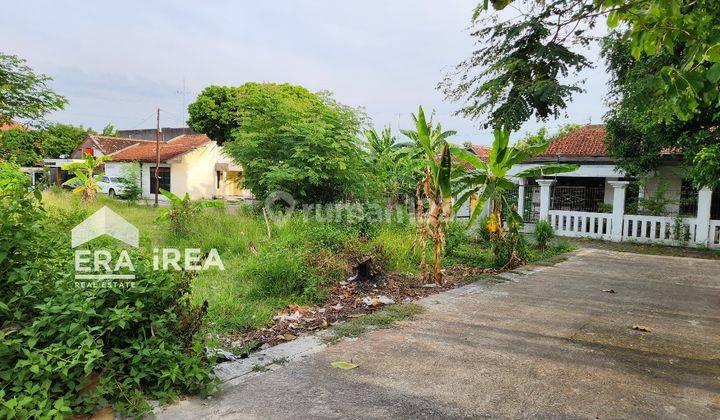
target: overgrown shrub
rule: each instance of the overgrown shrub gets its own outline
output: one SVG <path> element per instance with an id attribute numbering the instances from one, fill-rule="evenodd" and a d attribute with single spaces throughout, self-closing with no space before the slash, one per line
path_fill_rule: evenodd
<path id="1" fill-rule="evenodd" d="M 472 230 L 472 235 L 477 241 L 482 242 L 490 242 L 491 235 L 487 227 L 488 217 L 484 216 L 479 218 L 477 222 L 473 225 Z"/>
<path id="2" fill-rule="evenodd" d="M 494 238 L 492 241 L 492 249 L 494 257 L 494 266 L 501 268 L 515 268 L 508 265 L 512 263 L 523 263 L 527 261 L 530 254 L 530 248 L 524 235 L 517 233 L 507 233 L 504 238 Z M 516 258 L 512 258 L 514 253 Z"/>
<path id="3" fill-rule="evenodd" d="M 317 274 L 307 263 L 304 256 L 297 252 L 289 252 L 285 249 L 272 249 L 268 248 L 247 260 L 241 269 L 240 274 L 240 279 L 252 279 L 252 288 L 249 295 L 259 298 L 286 296 L 305 296 L 313 299 L 319 296 L 318 288 L 322 282 Z"/>
<path id="4" fill-rule="evenodd" d="M 555 233 L 550 223 L 546 220 L 539 220 L 535 225 L 534 236 L 538 246 L 541 249 L 546 249 L 549 242 L 555 235 Z"/>
<path id="5" fill-rule="evenodd" d="M 119 184 L 121 187 L 121 191 L 120 198 L 133 202 L 134 202 L 140 199 L 142 195 L 142 190 L 140 182 L 140 166 L 137 162 L 133 162 L 124 170 L 122 175 L 119 178 Z"/>
<path id="6" fill-rule="evenodd" d="M 466 244 L 467 244 L 467 235 L 466 224 L 462 221 L 452 220 L 447 223 L 447 229 L 445 233 L 445 251 L 446 255 L 452 257 L 457 252 L 458 248 Z"/>
<path id="7" fill-rule="evenodd" d="M 205 307 L 191 307 L 188 300 L 189 282 L 170 272 L 152 271 L 149 252 L 143 249 L 128 251 L 136 265 L 134 286 L 126 288 L 114 285 L 110 287 L 82 288 L 74 279 L 74 256 L 67 227 L 74 224 L 80 214 L 73 211 L 46 213 L 41 204 L 39 195 L 27 194 L 27 178 L 14 166 L 0 163 L 0 269 L 4 280 L 0 297 L 0 418 L 59 417 L 89 414 L 102 407 L 113 406 L 120 413 L 139 414 L 150 409 L 144 398 L 167 400 L 184 393 L 207 393 L 216 386 L 198 331 Z"/>
<path id="8" fill-rule="evenodd" d="M 168 190 L 160 189 L 161 194 L 167 198 L 170 202 L 170 207 L 161 214 L 161 219 L 169 220 L 172 228 L 173 232 L 179 235 L 184 235 L 190 232 L 193 223 L 204 207 L 224 207 L 224 203 L 219 201 L 191 200 L 187 192 L 182 199 Z"/>

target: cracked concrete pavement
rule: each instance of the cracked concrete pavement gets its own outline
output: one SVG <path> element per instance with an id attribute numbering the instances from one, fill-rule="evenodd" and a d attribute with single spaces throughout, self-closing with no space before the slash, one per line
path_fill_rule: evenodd
<path id="1" fill-rule="evenodd" d="M 266 373 L 230 369 L 221 393 L 211 400 L 188 399 L 155 411 L 160 418 L 309 418 L 534 417 L 606 418 L 611 417 L 720 418 L 720 261 L 634 254 L 583 248 L 553 267 L 531 267 L 506 276 L 506 283 L 480 282 L 426 298 L 419 302 L 428 309 L 414 320 L 401 322 L 396 328 L 371 332 L 326 348 L 318 340 L 306 339 L 304 349 L 293 351 L 290 363 L 272 366 Z M 348 371 L 331 368 L 329 363 L 340 360 L 356 363 L 360 367 Z M 648 326 L 652 332 L 633 331 L 633 324 Z M 611 288 L 617 293 L 602 292 Z"/>

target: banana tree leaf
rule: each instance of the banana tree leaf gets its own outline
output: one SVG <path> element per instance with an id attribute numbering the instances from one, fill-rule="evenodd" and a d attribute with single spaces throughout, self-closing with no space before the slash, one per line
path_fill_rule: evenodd
<path id="1" fill-rule="evenodd" d="M 81 180 L 78 176 L 71 178 L 65 181 L 62 185 L 69 185 L 73 184 L 77 182 L 81 182 Z"/>
<path id="2" fill-rule="evenodd" d="M 489 157 L 490 166 L 495 174 L 503 166 L 507 157 L 509 140 L 510 132 L 501 128 L 496 128 L 494 131 L 494 138 Z"/>
<path id="3" fill-rule="evenodd" d="M 520 229 L 523 225 L 523 220 L 521 216 L 508 202 L 505 196 L 502 196 L 503 205 L 508 209 L 508 222 L 514 224 Z"/>
<path id="4" fill-rule="evenodd" d="M 517 185 L 505 178 L 497 178 L 496 181 L 498 185 L 498 187 L 503 189 L 504 190 L 512 190 L 516 188 L 516 186 Z"/>
<path id="5" fill-rule="evenodd" d="M 417 141 L 423 148 L 428 156 L 429 157 L 434 157 L 434 155 L 430 138 L 430 130 L 426 121 L 424 111 L 422 107 L 420 106 L 418 111 L 416 129 L 417 127 Z"/>
<path id="6" fill-rule="evenodd" d="M 477 194 L 480 189 L 478 188 L 473 188 L 462 193 L 455 202 L 453 206 L 453 210 L 456 212 L 464 205 L 473 194 Z"/>
<path id="7" fill-rule="evenodd" d="M 160 188 L 159 191 L 162 195 L 169 199 L 172 203 L 177 205 L 181 205 L 183 204 L 183 200 L 173 193 L 164 189 Z M 186 195 L 187 197 L 187 192 Z"/>
<path id="8" fill-rule="evenodd" d="M 517 164 L 525 162 L 528 159 L 546 151 L 550 144 L 549 142 L 544 142 L 539 144 L 527 147 L 521 150 L 517 149 L 512 149 L 517 152 L 511 156 L 508 163 L 513 164 Z"/>
<path id="9" fill-rule="evenodd" d="M 514 176 L 522 178 L 531 177 L 537 177 L 561 173 L 573 172 L 579 168 L 579 165 L 573 164 L 553 164 L 549 165 L 546 165 L 535 167 L 522 171 Z"/>
<path id="10" fill-rule="evenodd" d="M 496 192 L 496 183 L 493 181 L 488 182 L 479 198 L 478 199 L 471 215 L 468 222 L 469 227 L 479 215 L 484 207 L 486 202 L 494 196 Z"/>
<path id="11" fill-rule="evenodd" d="M 475 154 L 469 151 L 459 147 L 453 145 L 451 147 L 451 151 L 454 157 L 459 160 L 470 164 L 473 168 L 482 170 L 487 172 L 487 164 Z"/>
<path id="12" fill-rule="evenodd" d="M 438 177 L 438 185 L 440 189 L 442 197 L 446 199 L 452 197 L 451 184 L 451 171 L 452 167 L 450 150 L 447 141 L 443 147 L 440 159 L 440 163 Z"/>

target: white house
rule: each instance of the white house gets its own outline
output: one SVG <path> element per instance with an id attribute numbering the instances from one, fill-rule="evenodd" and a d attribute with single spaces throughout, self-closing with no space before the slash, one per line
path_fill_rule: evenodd
<path id="1" fill-rule="evenodd" d="M 688 177 L 689 171 L 682 163 L 682 157 L 678 150 L 663 150 L 662 163 L 657 170 L 640 180 L 630 177 L 615 165 L 615 161 L 607 152 L 604 126 L 587 124 L 553 141 L 546 152 L 512 169 L 510 176 L 537 165 L 555 163 L 573 163 L 579 165 L 577 171 L 533 179 L 517 178 L 518 209 L 530 230 L 536 220 L 548 220 L 560 236 L 586 237 L 620 241 L 650 242 L 678 245 L 720 247 L 720 191 L 707 188 L 695 189 Z M 642 198 L 654 197 L 660 195 L 669 200 L 662 215 L 649 215 L 639 209 Z"/>
<path id="2" fill-rule="evenodd" d="M 193 199 L 228 198 L 252 198 L 251 192 L 242 188 L 242 167 L 235 164 L 223 151 L 222 147 L 203 134 L 184 134 L 159 144 L 159 187 L 182 197 L 187 193 Z M 151 198 L 155 195 L 156 145 L 154 141 L 140 141 L 133 145 L 111 154 L 113 159 L 105 164 L 105 175 L 111 177 L 120 177 L 133 168 L 133 161 L 139 164 L 140 182 L 144 198 Z M 160 194 L 160 200 L 165 198 Z"/>

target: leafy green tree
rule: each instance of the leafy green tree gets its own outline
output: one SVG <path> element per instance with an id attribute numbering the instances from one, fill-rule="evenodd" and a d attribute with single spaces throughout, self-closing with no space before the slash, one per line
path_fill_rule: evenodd
<path id="1" fill-rule="evenodd" d="M 404 145 L 410 156 L 421 159 L 424 177 L 418 182 L 416 192 L 416 217 L 418 225 L 418 234 L 416 242 L 421 248 L 421 269 L 424 277 L 427 277 L 426 254 L 427 238 L 432 239 L 434 247 L 434 260 L 433 279 L 437 285 L 442 284 L 442 254 L 445 244 L 446 223 L 452 215 L 451 165 L 450 146 L 446 139 L 455 134 L 455 131 L 443 131 L 440 123 L 433 127 L 432 119 L 426 120 L 423 108 L 419 107 L 417 116 L 413 114 L 413 121 L 415 125 L 415 130 L 402 130 L 403 134 L 413 141 Z M 429 206 L 425 210 L 425 202 Z"/>
<path id="2" fill-rule="evenodd" d="M 17 128 L 0 132 L 0 160 L 4 160 L 16 163 L 21 166 L 33 166 L 41 163 L 43 157 L 42 153 L 43 133 L 27 130 L 23 128 Z"/>
<path id="3" fill-rule="evenodd" d="M 94 133 L 93 129 L 88 129 L 83 127 L 57 123 L 50 126 L 43 130 L 48 135 L 43 138 L 41 149 L 43 157 L 48 158 L 56 158 L 62 155 L 69 155 L 86 139 L 88 135 Z"/>
<path id="4" fill-rule="evenodd" d="M 607 141 L 610 152 L 617 158 L 618 164 L 630 173 L 638 176 L 655 170 L 668 154 L 681 155 L 687 165 L 693 165 L 692 177 L 696 186 L 720 187 L 720 156 L 713 152 L 720 142 L 720 135 L 715 128 L 720 124 L 720 105 L 706 106 L 693 113 L 691 118 L 686 120 L 676 116 L 669 118 L 663 117 L 667 110 L 672 109 L 674 99 L 670 96 L 658 95 L 657 75 L 664 68 L 678 65 L 684 61 L 682 55 L 662 53 L 637 59 L 633 57 L 629 40 L 620 34 L 615 34 L 605 39 L 602 52 L 611 75 L 608 99 L 612 106 L 606 115 Z"/>
<path id="5" fill-rule="evenodd" d="M 63 109 L 67 101 L 64 97 L 53 92 L 46 84 L 51 80 L 48 76 L 41 74 L 35 74 L 23 59 L 0 52 L 0 125 L 17 119 L 25 121 L 28 126 L 40 125 L 44 122 L 43 117 L 50 112 Z"/>
<path id="6" fill-rule="evenodd" d="M 101 135 L 106 136 L 117 137 L 118 135 L 118 130 L 112 124 L 108 124 L 101 130 Z"/>
<path id="7" fill-rule="evenodd" d="M 245 171 L 245 184 L 257 198 L 263 199 L 276 190 L 290 192 L 300 203 L 329 202 L 363 192 L 363 174 L 366 169 L 367 154 L 360 146 L 359 133 L 365 117 L 356 110 L 338 103 L 327 93 L 313 94 L 303 87 L 286 84 L 262 83 L 247 83 L 238 87 L 211 86 L 205 89 L 189 107 L 189 124 L 195 131 L 204 133 L 224 147 L 237 163 L 242 165 Z"/>
<path id="8" fill-rule="evenodd" d="M 0 159 L 16 162 L 22 166 L 30 166 L 42 163 L 43 158 L 56 158 L 62 155 L 69 155 L 75 150 L 91 131 L 80 127 L 62 124 L 55 124 L 39 130 L 34 130 L 22 128 L 17 128 L 0 132 Z"/>
<path id="9" fill-rule="evenodd" d="M 494 139 L 487 163 L 474 154 L 464 149 L 453 148 L 452 152 L 455 157 L 471 165 L 473 169 L 455 178 L 454 188 L 460 193 L 454 207 L 459 208 L 473 196 L 479 197 L 469 219 L 469 226 L 478 217 L 487 202 L 491 202 L 491 211 L 486 224 L 497 257 L 499 253 L 505 254 L 503 264 L 508 267 L 514 267 L 524 262 L 524 256 L 517 252 L 518 246 L 522 240 L 519 235 L 519 230 L 522 225 L 522 218 L 515 207 L 508 204 L 505 194 L 517 186 L 507 177 L 513 166 L 524 162 L 528 159 L 545 151 L 549 146 L 549 142 L 545 141 L 521 149 L 510 145 L 510 132 L 502 129 L 494 129 Z M 513 176 L 520 178 L 539 177 L 576 170 L 578 166 L 570 164 L 552 164 L 538 166 L 521 171 Z M 503 214 L 507 214 L 507 219 L 503 222 Z"/>
<path id="10" fill-rule="evenodd" d="M 622 27 L 624 37 L 628 39 L 630 52 L 635 59 L 670 54 L 677 55 L 679 59 L 661 67 L 653 77 L 657 88 L 653 95 L 666 97 L 665 107 L 659 108 L 656 117 L 667 122 L 676 119 L 685 121 L 718 102 L 720 87 L 720 42 L 716 29 L 720 23 L 720 2 L 713 0 L 553 0 L 485 0 L 476 7 L 472 18 L 477 29 L 471 34 L 478 39 L 479 46 L 470 58 L 459 65 L 456 74 L 449 76 L 441 85 L 448 97 L 465 102 L 459 114 L 481 120 L 485 126 L 516 128 L 534 115 L 541 120 L 557 116 L 563 111 L 574 94 L 581 91 L 580 81 L 564 81 L 592 65 L 585 56 L 574 50 L 598 39 L 591 31 L 601 18 L 612 28 Z M 517 13 L 485 13 L 491 3 L 495 10 L 501 10 L 512 4 Z"/>
<path id="11" fill-rule="evenodd" d="M 559 35 L 554 29 L 555 12 L 561 2 L 554 1 L 546 5 L 532 1 L 526 12 L 519 18 L 500 20 L 494 16 L 488 16 L 478 19 L 479 13 L 474 17 L 475 29 L 470 35 L 476 39 L 477 47 L 470 58 L 460 63 L 452 74 L 448 75 L 439 86 L 450 99 L 464 103 L 457 114 L 480 121 L 484 127 L 505 127 L 515 130 L 534 115 L 541 120 L 559 117 L 574 94 L 582 91 L 579 83 L 564 80 L 572 72 L 578 72 L 592 65 L 588 60 L 562 41 L 566 34 Z M 581 32 L 574 37 L 580 45 L 586 45 L 591 40 Z M 499 1 L 493 5 L 501 5 Z"/>
<path id="12" fill-rule="evenodd" d="M 63 165 L 61 169 L 72 171 L 76 176 L 67 180 L 63 185 L 70 185 L 78 183 L 80 184 L 73 189 L 73 193 L 82 193 L 82 200 L 88 202 L 94 202 L 96 199 L 96 192 L 100 189 L 98 183 L 102 177 L 101 173 L 96 174 L 104 164 L 113 158 L 109 155 L 104 155 L 97 158 L 91 155 L 86 153 L 84 161 Z"/>

